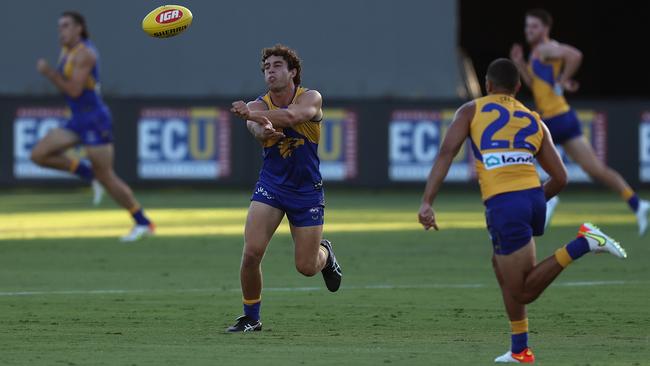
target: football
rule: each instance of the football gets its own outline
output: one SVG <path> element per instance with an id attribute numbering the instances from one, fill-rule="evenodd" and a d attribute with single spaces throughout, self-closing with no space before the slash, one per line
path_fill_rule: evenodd
<path id="1" fill-rule="evenodd" d="M 191 11 L 187 8 L 179 5 L 163 5 L 153 10 L 145 16 L 142 22 L 142 29 L 149 35 L 156 38 L 167 38 L 175 36 L 183 32 L 191 25 L 193 18 Z"/>

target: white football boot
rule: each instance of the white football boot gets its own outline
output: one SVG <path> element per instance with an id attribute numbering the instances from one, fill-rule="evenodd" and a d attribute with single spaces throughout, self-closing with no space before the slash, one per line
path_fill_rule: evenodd
<path id="1" fill-rule="evenodd" d="M 636 216 L 639 230 L 639 236 L 643 236 L 646 232 L 648 228 L 648 215 L 650 212 L 650 202 L 645 200 L 640 200 L 638 208 L 636 212 Z"/>
<path id="2" fill-rule="evenodd" d="M 555 210 L 560 201 L 558 196 L 556 196 L 547 201 L 546 206 L 546 211 L 545 226 L 543 227 L 547 228 L 548 227 L 550 223 Z"/>
<path id="3" fill-rule="evenodd" d="M 587 240 L 591 252 L 598 253 L 609 253 L 619 258 L 627 258 L 627 254 L 624 248 L 622 248 L 618 242 L 604 233 L 597 227 L 590 223 L 585 223 L 579 228 L 578 237 L 583 237 Z"/>
<path id="4" fill-rule="evenodd" d="M 154 224 L 148 225 L 135 225 L 132 229 L 129 234 L 120 238 L 120 242 L 134 242 L 144 238 L 150 236 L 154 235 L 155 229 Z"/>
<path id="5" fill-rule="evenodd" d="M 535 356 L 530 348 L 525 348 L 522 352 L 518 354 L 514 354 L 510 351 L 509 351 L 502 355 L 495 358 L 494 362 L 497 363 L 535 363 Z"/>
<path id="6" fill-rule="evenodd" d="M 99 181 L 95 179 L 93 179 L 91 183 L 92 188 L 93 192 L 93 204 L 94 206 L 98 206 L 101 202 L 103 198 L 105 191 L 103 187 Z"/>

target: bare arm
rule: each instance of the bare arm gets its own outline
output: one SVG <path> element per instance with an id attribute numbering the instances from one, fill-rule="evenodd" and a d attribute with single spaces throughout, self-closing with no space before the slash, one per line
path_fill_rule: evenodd
<path id="1" fill-rule="evenodd" d="M 516 66 L 520 74 L 521 78 L 528 87 L 530 87 L 532 83 L 532 79 L 530 73 L 528 69 L 528 65 L 524 57 L 523 51 L 523 47 L 519 44 L 515 43 L 512 47 L 510 53 L 510 58 Z"/>
<path id="2" fill-rule="evenodd" d="M 538 47 L 538 51 L 543 59 L 552 58 L 557 58 L 562 59 L 564 64 L 562 72 L 559 76 L 558 80 L 563 86 L 575 75 L 581 64 L 583 57 L 582 52 L 576 48 L 567 44 L 563 44 L 555 42 L 548 42 Z"/>
<path id="3" fill-rule="evenodd" d="M 270 120 L 274 127 L 289 127 L 313 119 L 318 114 L 321 109 L 322 103 L 322 98 L 319 92 L 314 90 L 309 90 L 297 98 L 294 104 L 289 105 L 287 109 L 256 111 L 252 111 L 249 118 L 252 120 L 256 120 L 264 116 Z"/>
<path id="4" fill-rule="evenodd" d="M 543 189 L 547 200 L 555 196 L 567 185 L 568 181 L 566 168 L 563 163 L 555 147 L 550 132 L 543 122 L 541 125 L 544 133 L 542 144 L 536 158 L 541 167 L 550 177 L 544 184 Z"/>
<path id="5" fill-rule="evenodd" d="M 470 124 L 475 112 L 475 106 L 474 102 L 469 102 L 459 108 L 448 130 L 437 156 L 428 178 L 422 200 L 422 202 L 418 216 L 419 221 L 427 231 L 431 228 L 438 229 L 433 210 L 432 205 L 452 163 L 453 159 L 462 146 L 469 134 Z"/>
<path id="6" fill-rule="evenodd" d="M 250 133 L 261 143 L 274 138 L 283 138 L 284 136 L 282 133 L 275 130 L 268 119 L 266 123 L 262 124 L 258 122 L 250 120 L 247 120 L 247 127 Z M 267 109 L 266 104 L 258 100 L 247 103 L 247 107 L 248 107 L 250 111 L 262 111 Z"/>
<path id="7" fill-rule="evenodd" d="M 96 58 L 93 52 L 87 49 L 81 49 L 76 53 L 71 61 L 73 66 L 73 71 L 70 78 L 66 79 L 54 69 L 48 65 L 44 58 L 37 61 L 37 70 L 46 77 L 62 92 L 72 98 L 76 98 L 81 95 L 96 61 Z"/>

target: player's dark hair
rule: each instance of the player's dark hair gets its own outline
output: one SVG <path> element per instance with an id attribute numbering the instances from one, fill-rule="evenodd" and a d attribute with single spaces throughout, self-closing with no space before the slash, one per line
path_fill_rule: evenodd
<path id="1" fill-rule="evenodd" d="M 540 8 L 535 8 L 537 9 L 531 9 L 526 12 L 526 16 L 529 16 L 534 17 L 540 20 L 545 26 L 552 27 L 553 22 L 553 18 L 549 12 L 545 10 Z"/>
<path id="2" fill-rule="evenodd" d="M 495 88 L 500 89 L 514 93 L 519 82 L 520 75 L 518 70 L 514 63 L 510 60 L 505 58 L 499 58 L 490 63 L 487 70 L 487 78 Z"/>
<path id="3" fill-rule="evenodd" d="M 300 85 L 301 81 L 301 61 L 297 54 L 295 50 L 281 44 L 277 44 L 274 46 L 269 48 L 265 48 L 262 50 L 261 67 L 263 73 L 264 71 L 264 64 L 266 60 L 271 56 L 278 56 L 283 58 L 287 63 L 289 71 L 290 70 L 296 69 L 296 74 L 293 79 L 295 85 Z"/>
<path id="4" fill-rule="evenodd" d="M 89 34 L 86 22 L 84 17 L 79 12 L 73 11 L 66 11 L 61 14 L 61 17 L 70 17 L 76 24 L 81 26 L 82 30 L 81 31 L 81 38 L 85 40 L 89 38 Z"/>

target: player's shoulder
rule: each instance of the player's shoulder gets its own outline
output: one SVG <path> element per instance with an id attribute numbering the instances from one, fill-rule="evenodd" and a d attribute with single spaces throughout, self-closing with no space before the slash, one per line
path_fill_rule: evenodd
<path id="1" fill-rule="evenodd" d="M 79 47 L 78 51 L 74 53 L 73 57 L 73 61 L 79 63 L 91 62 L 95 62 L 97 58 L 97 52 L 93 47 L 89 46 L 84 43 Z"/>
<path id="2" fill-rule="evenodd" d="M 531 109 L 519 100 L 513 97 L 515 109 L 525 112 L 532 115 L 533 116 L 539 121 L 541 121 L 541 117 L 540 117 L 539 113 L 534 110 Z"/>
<path id="3" fill-rule="evenodd" d="M 303 87 L 300 87 L 300 95 L 297 96 L 296 100 L 302 99 L 317 100 L 322 100 L 322 96 L 320 92 L 319 91 L 315 89 L 311 89 Z"/>
<path id="4" fill-rule="evenodd" d="M 248 102 L 247 105 L 251 110 L 266 110 L 270 109 L 268 105 L 264 99 L 262 95 L 254 100 Z"/>
<path id="5" fill-rule="evenodd" d="M 476 111 L 477 100 L 481 98 L 478 98 L 467 102 L 460 106 L 456 111 L 454 119 L 457 121 L 462 120 L 469 122 L 471 122 L 474 118 Z"/>

